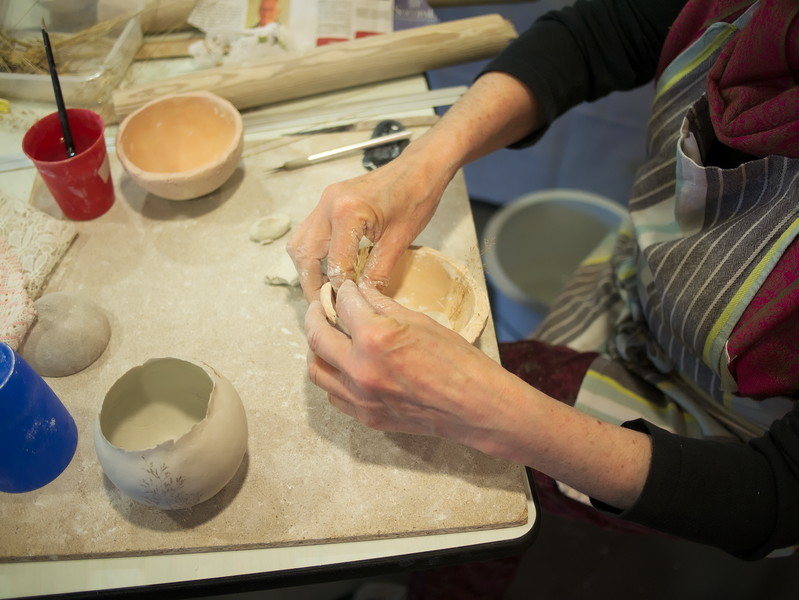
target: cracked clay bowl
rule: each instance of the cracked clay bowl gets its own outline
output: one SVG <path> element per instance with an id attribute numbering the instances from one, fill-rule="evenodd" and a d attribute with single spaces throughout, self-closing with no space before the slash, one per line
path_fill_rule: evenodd
<path id="1" fill-rule="evenodd" d="M 217 189 L 227 181 L 236 169 L 243 150 L 243 127 L 241 114 L 229 101 L 209 92 L 201 91 L 164 96 L 151 101 L 126 117 L 120 125 L 116 135 L 115 148 L 118 159 L 131 179 L 150 193 L 171 200 L 187 200 L 205 195 Z"/>
<path id="2" fill-rule="evenodd" d="M 239 468 L 247 448 L 248 426 L 243 404 L 232 384 L 208 365 L 172 358 L 160 358 L 150 360 L 128 371 L 111 386 L 100 407 L 94 425 L 94 444 L 99 461 L 107 477 L 120 491 L 138 502 L 166 510 L 187 508 L 207 500 L 219 492 L 233 477 Z"/>
<path id="3" fill-rule="evenodd" d="M 410 246 L 399 259 L 391 275 L 389 284 L 382 292 L 407 308 L 423 313 L 459 334 L 470 343 L 474 343 L 482 332 L 487 320 L 489 309 L 487 295 L 480 294 L 475 280 L 462 265 L 436 249 L 424 246 Z M 335 303 L 331 285 L 328 281 L 320 291 L 320 299 L 329 322 L 347 332 L 335 313 Z"/>
<path id="4" fill-rule="evenodd" d="M 411 246 L 401 256 L 392 272 L 389 284 L 383 292 L 406 307 L 426 314 L 459 334 L 471 343 L 475 342 L 484 328 L 488 313 L 488 302 L 484 295 L 479 294 L 475 280 L 462 265 L 443 253 L 433 248 L 425 246 Z"/>

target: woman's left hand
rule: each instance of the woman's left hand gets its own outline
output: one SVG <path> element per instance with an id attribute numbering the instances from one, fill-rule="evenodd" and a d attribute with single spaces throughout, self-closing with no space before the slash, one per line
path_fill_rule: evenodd
<path id="1" fill-rule="evenodd" d="M 350 337 L 329 325 L 319 300 L 313 302 L 306 313 L 305 330 L 309 344 L 309 374 L 312 381 L 328 392 L 331 404 L 364 424 L 376 429 L 443 437 L 471 446 L 486 453 L 531 466 L 619 509 L 629 508 L 638 497 L 645 482 L 651 459 L 651 445 L 648 435 L 607 423 L 555 400 L 526 384 L 458 335 L 426 316 L 405 308 L 372 288 L 347 280 L 340 286 L 336 307 L 338 316 L 350 332 Z"/>
<path id="2" fill-rule="evenodd" d="M 336 307 L 338 315 L 350 333 L 351 338 L 329 325 L 318 300 L 311 304 L 306 315 L 305 329 L 309 344 L 309 376 L 314 383 L 328 392 L 331 404 L 371 428 L 445 437 L 474 445 L 479 437 L 489 435 L 498 412 L 495 403 L 500 396 L 501 381 L 511 376 L 496 363 L 457 334 L 425 315 L 405 308 L 373 288 L 345 281 L 338 291 Z"/>

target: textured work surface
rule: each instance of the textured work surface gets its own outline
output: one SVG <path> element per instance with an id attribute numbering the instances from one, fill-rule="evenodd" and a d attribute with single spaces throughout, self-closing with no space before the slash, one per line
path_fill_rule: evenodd
<path id="1" fill-rule="evenodd" d="M 290 545 L 451 532 L 519 525 L 527 522 L 524 469 L 443 440 L 371 431 L 335 410 L 306 377 L 306 343 L 301 329 L 306 303 L 299 289 L 265 285 L 263 278 L 284 253 L 285 238 L 267 246 L 251 242 L 248 233 L 254 220 L 275 212 L 289 214 L 295 227 L 313 207 L 327 183 L 363 172 L 358 155 L 291 172 L 268 173 L 271 168 L 295 157 L 360 140 L 364 132 L 314 136 L 267 152 L 246 151 L 239 169 L 219 191 L 197 200 L 178 202 L 159 199 L 138 188 L 112 159 L 118 199 L 109 213 L 94 221 L 77 224 L 79 235 L 45 289 L 85 294 L 107 312 L 113 330 L 109 347 L 96 363 L 74 376 L 47 380 L 79 424 L 79 444 L 74 460 L 60 477 L 40 490 L 20 495 L 0 494 L 0 560 L 23 558 L 88 557 Z M 231 380 L 243 399 L 250 427 L 248 451 L 236 476 L 216 497 L 189 510 L 166 512 L 135 503 L 119 493 L 104 476 L 95 455 L 91 431 L 96 411 L 106 391 L 124 372 L 150 358 L 167 356 L 203 360 Z M 463 178 L 460 174 L 447 192 L 437 215 L 417 242 L 440 249 L 463 262 L 483 281 L 477 245 Z M 491 321 L 479 344 L 492 358 L 498 356 Z M 44 210 L 55 210 L 42 186 L 36 186 L 32 203 Z"/>

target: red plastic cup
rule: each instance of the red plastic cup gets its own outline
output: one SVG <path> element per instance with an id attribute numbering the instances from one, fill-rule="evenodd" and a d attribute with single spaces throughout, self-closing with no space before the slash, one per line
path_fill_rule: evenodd
<path id="1" fill-rule="evenodd" d="M 104 123 L 100 115 L 88 109 L 70 108 L 67 113 L 76 154 L 68 158 L 58 113 L 49 114 L 33 125 L 26 133 L 22 142 L 23 152 L 31 159 L 58 205 L 66 217 L 73 220 L 89 220 L 100 216 L 110 209 L 114 201 L 114 190 L 104 137 Z"/>

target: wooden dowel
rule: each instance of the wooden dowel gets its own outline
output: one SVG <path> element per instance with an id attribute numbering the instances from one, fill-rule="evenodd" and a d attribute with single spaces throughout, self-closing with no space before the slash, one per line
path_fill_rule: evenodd
<path id="1" fill-rule="evenodd" d="M 432 69 L 489 58 L 501 51 L 517 34 L 512 24 L 497 14 L 482 16 L 425 26 L 319 47 L 302 54 L 267 59 L 243 66 L 226 66 L 208 69 L 125 89 L 116 90 L 113 94 L 113 107 L 117 119 L 121 119 L 155 97 L 199 90 L 209 91 L 227 99 L 239 109 L 244 109 L 422 73 Z"/>
<path id="2" fill-rule="evenodd" d="M 149 36 L 145 38 L 140 48 L 134 56 L 134 60 L 142 60 L 186 57 L 190 57 L 189 47 L 196 41 L 204 39 L 204 36 L 198 32 L 183 32 L 176 34 L 168 34 L 160 36 Z"/>

